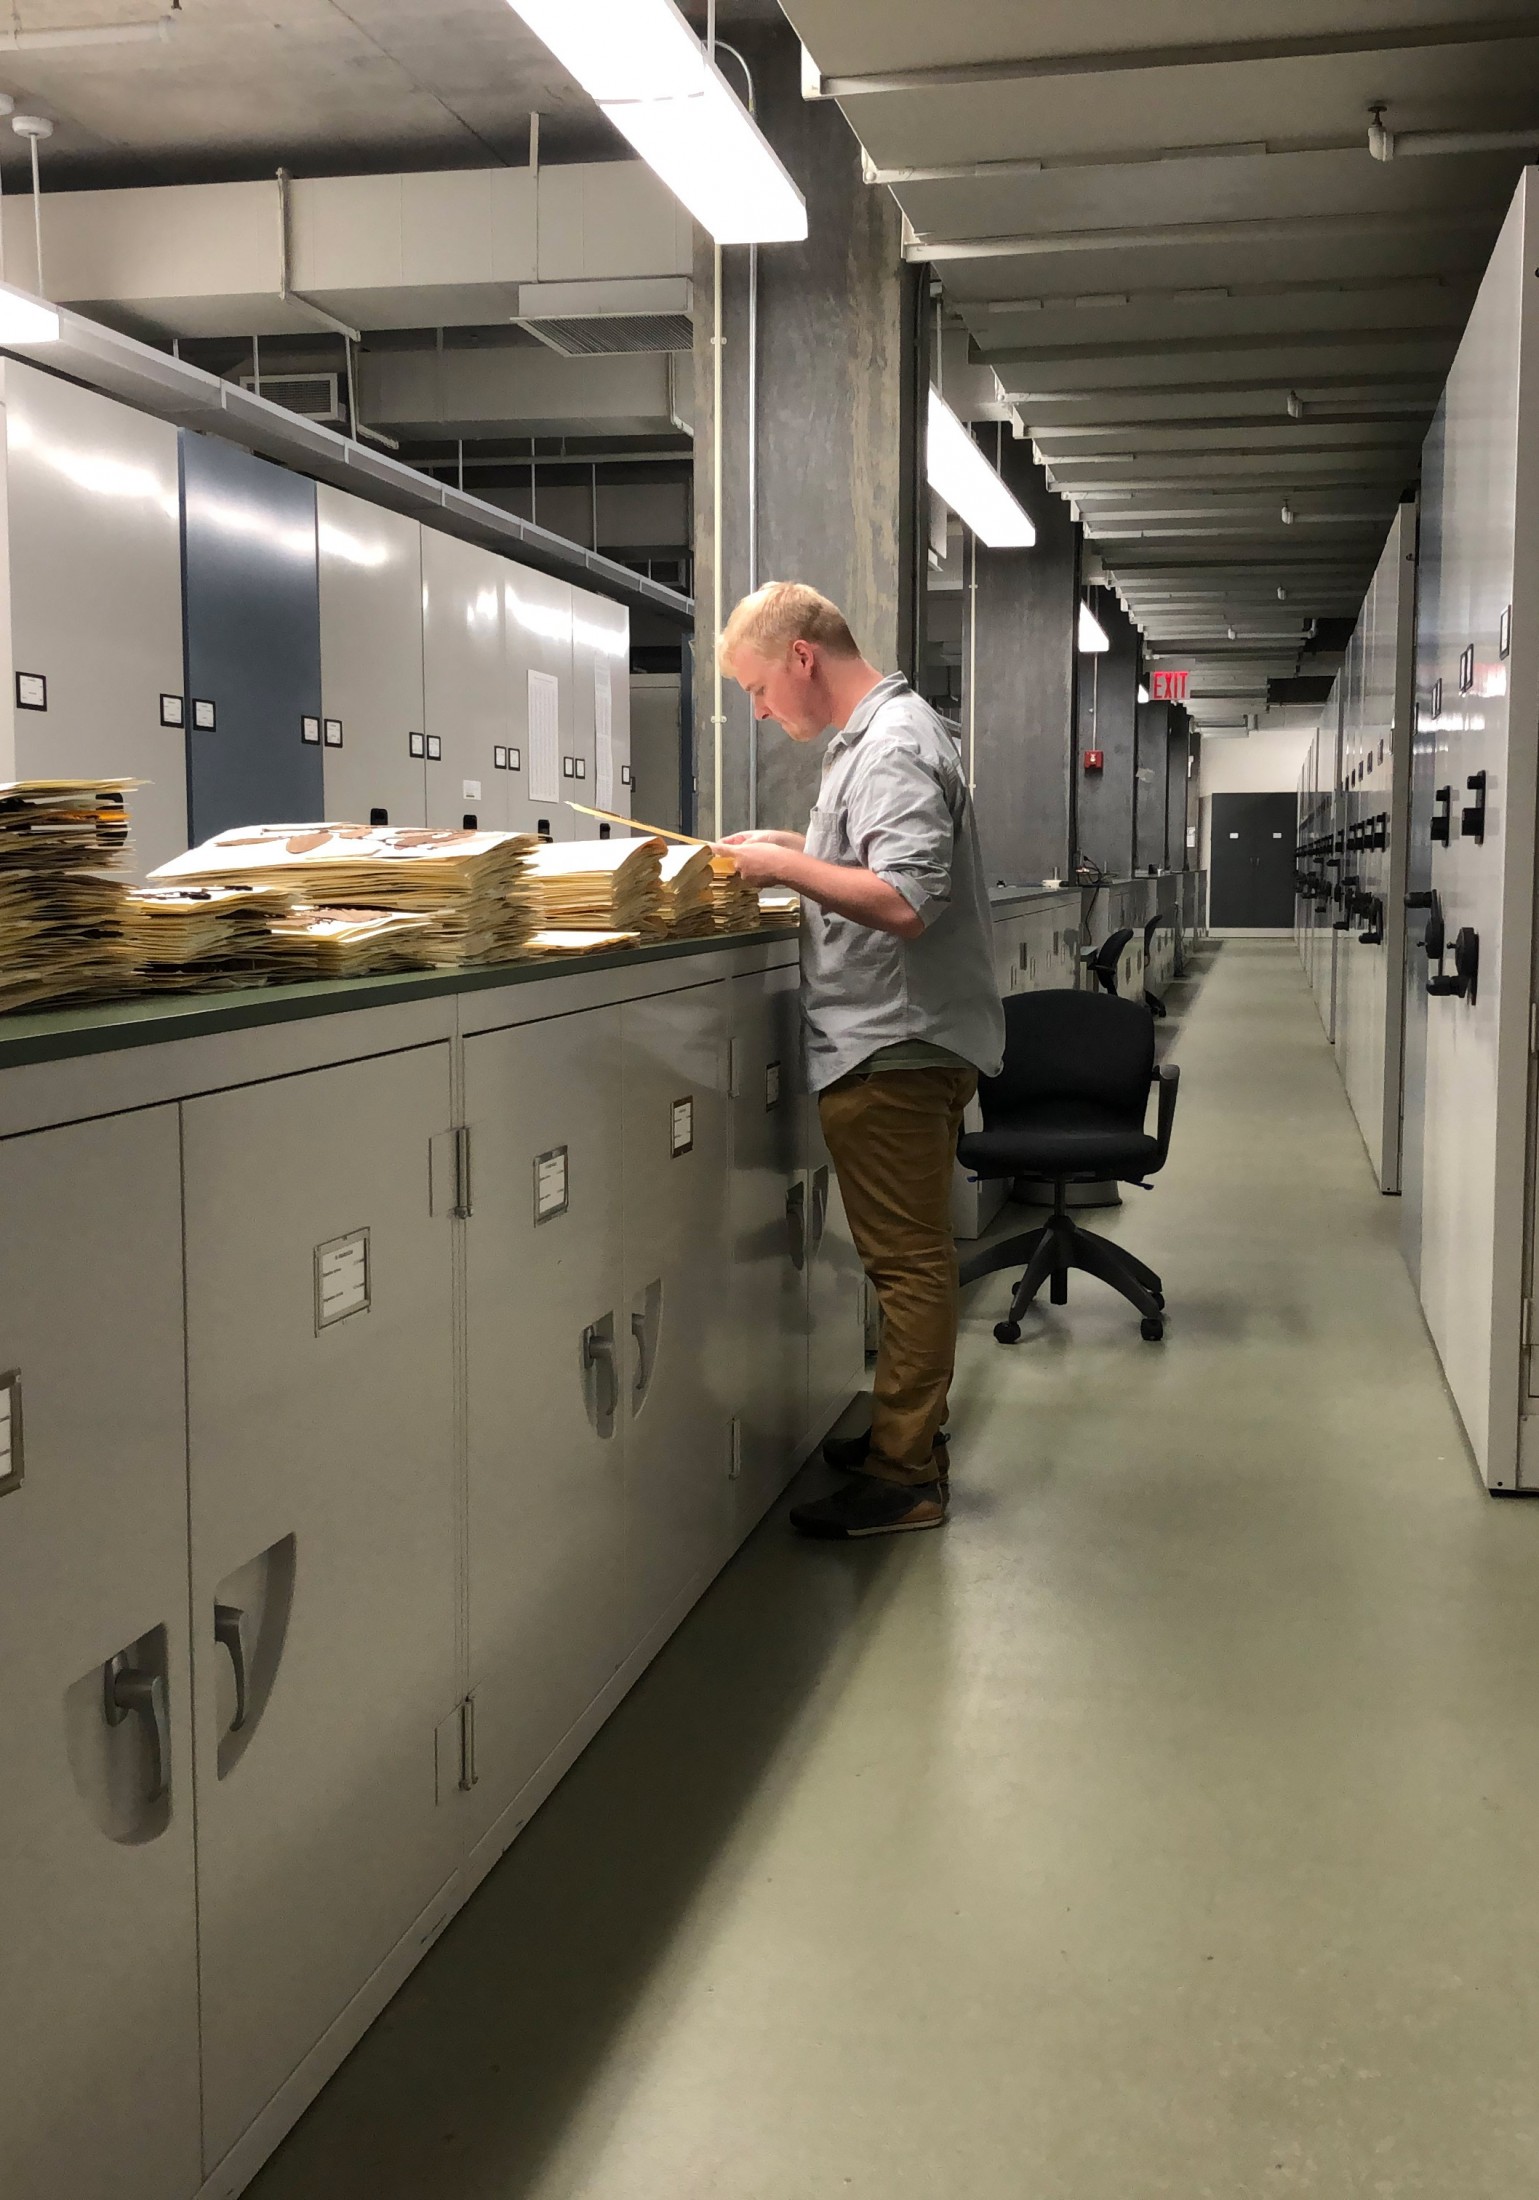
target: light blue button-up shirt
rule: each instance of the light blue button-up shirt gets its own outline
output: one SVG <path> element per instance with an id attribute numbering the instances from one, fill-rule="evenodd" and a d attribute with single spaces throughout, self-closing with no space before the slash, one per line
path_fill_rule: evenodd
<path id="1" fill-rule="evenodd" d="M 938 717 L 899 674 L 881 680 L 862 700 L 826 752 L 818 800 L 805 834 L 806 853 L 822 860 L 867 868 L 890 883 L 920 916 L 926 929 L 913 941 L 880 932 L 803 899 L 802 998 L 810 1087 L 819 1092 L 887 1046 L 920 1040 L 946 1049 L 986 1074 L 998 1074 L 1003 1059 L 1004 1021 L 993 964 L 991 920 L 972 805 L 955 745 Z"/>

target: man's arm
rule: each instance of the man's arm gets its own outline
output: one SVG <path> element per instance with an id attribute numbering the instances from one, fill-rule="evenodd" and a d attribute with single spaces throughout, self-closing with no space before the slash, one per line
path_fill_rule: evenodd
<path id="1" fill-rule="evenodd" d="M 736 852 L 742 845 L 752 842 L 765 842 L 785 849 L 800 850 L 805 846 L 803 833 L 782 829 L 757 828 L 728 835 L 717 844 L 718 848 Z"/>
<path id="2" fill-rule="evenodd" d="M 719 844 L 723 853 L 731 853 L 746 884 L 755 887 L 782 884 L 819 902 L 823 906 L 870 929 L 907 939 L 919 938 L 924 929 L 923 919 L 895 887 L 871 870 L 808 856 L 799 844 L 799 836 L 787 834 L 774 839 L 737 839 Z"/>

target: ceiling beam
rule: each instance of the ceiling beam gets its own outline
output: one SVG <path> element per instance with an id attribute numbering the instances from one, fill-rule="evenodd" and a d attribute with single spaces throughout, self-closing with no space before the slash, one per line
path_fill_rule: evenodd
<path id="1" fill-rule="evenodd" d="M 1257 385 L 1253 374 L 1191 382 L 1160 383 L 1137 379 L 1124 384 L 1108 383 L 1092 390 L 1063 391 L 1002 390 L 1005 405 L 1043 407 L 1069 404 L 1081 406 L 1101 398 L 1127 400 L 1126 392 L 1137 391 L 1146 402 L 1164 396 L 1177 399 L 1211 395 L 1235 396 L 1249 394 L 1274 397 L 1284 405 L 1291 384 L 1285 375 L 1270 385 Z M 1429 415 L 1440 395 L 1446 376 L 1435 370 L 1419 368 L 1400 370 L 1363 370 L 1334 376 L 1311 374 L 1297 378 L 1302 386 L 1314 391 L 1337 386 L 1356 389 L 1365 386 L 1407 386 L 1426 392 Z"/>
<path id="2" fill-rule="evenodd" d="M 1120 74 L 1361 54 L 1403 52 L 1504 42 L 1539 37 L 1539 14 L 1403 26 L 1363 26 L 1352 30 L 1239 40 L 999 58 L 865 74 L 821 75 L 804 52 L 803 96 L 838 99 L 1080 76 Z"/>
<path id="3" fill-rule="evenodd" d="M 1157 247 L 1248 246 L 1260 243 L 1317 243 L 1347 236 L 1401 236 L 1438 228 L 1495 231 L 1501 208 L 1430 207 L 1423 209 L 1390 211 L 1347 211 L 1326 215 L 1273 216 L 960 238 L 944 238 L 916 235 L 903 247 L 906 261 L 925 262 L 1047 256 L 1118 250 L 1139 251 Z"/>
<path id="4" fill-rule="evenodd" d="M 1076 344 L 1044 339 L 1035 344 L 971 345 L 971 360 L 990 367 L 1090 362 L 1100 360 L 1177 357 L 1326 350 L 1349 348 L 1396 348 L 1445 340 L 1452 346 L 1466 324 L 1463 316 L 1445 318 L 1411 326 L 1316 329 L 1305 327 L 1257 333 L 1214 333 L 1184 337 L 1132 338 L 1096 343 Z"/>

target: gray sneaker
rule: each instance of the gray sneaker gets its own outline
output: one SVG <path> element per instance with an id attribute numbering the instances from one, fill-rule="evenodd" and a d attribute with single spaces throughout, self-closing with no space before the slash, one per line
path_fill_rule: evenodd
<path id="1" fill-rule="evenodd" d="M 866 1474 L 871 1445 L 871 1434 L 869 1428 L 855 1435 L 847 1436 L 832 1435 L 825 1439 L 821 1454 L 825 1463 L 843 1473 Z M 942 1490 L 949 1495 L 949 1452 L 947 1432 L 943 1430 L 937 1438 L 932 1456 Z"/>
<path id="2" fill-rule="evenodd" d="M 793 1527 L 806 1536 L 825 1539 L 855 1539 L 941 1526 L 947 1521 L 948 1499 L 938 1480 L 918 1485 L 900 1485 L 859 1474 L 842 1488 L 821 1499 L 793 1507 L 790 1516 Z"/>

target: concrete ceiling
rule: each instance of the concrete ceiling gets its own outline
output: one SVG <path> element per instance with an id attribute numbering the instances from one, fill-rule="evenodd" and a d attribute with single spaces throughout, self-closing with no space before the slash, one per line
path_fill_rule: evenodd
<path id="1" fill-rule="evenodd" d="M 785 0 L 786 11 L 878 171 L 888 176 L 914 236 L 911 257 L 930 261 L 979 358 L 992 365 L 1146 635 L 1151 656 L 1193 667 L 1197 716 L 1216 730 L 1265 709 L 1267 679 L 1319 669 L 1306 644 L 1311 622 L 1356 613 L 1398 500 L 1415 477 L 1421 441 L 1521 162 L 1539 156 L 1539 9 L 1493 0 L 1297 0 L 1267 15 L 1220 0 L 954 0 Z M 1368 153 L 1369 106 L 1382 100 L 1393 131 L 1530 132 L 1523 148 L 1377 161 Z M 912 172 L 983 165 L 985 173 L 939 177 Z"/>

